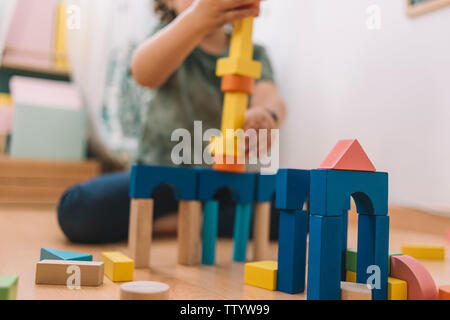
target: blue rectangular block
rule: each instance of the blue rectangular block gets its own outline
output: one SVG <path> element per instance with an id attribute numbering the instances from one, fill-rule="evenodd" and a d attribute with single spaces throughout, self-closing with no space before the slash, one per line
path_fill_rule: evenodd
<path id="1" fill-rule="evenodd" d="M 372 291 L 373 300 L 387 300 L 388 272 L 389 248 L 389 216 L 373 216 L 359 215 L 358 224 L 358 238 L 357 261 L 357 283 L 367 283 L 370 277 L 369 284 L 379 284 L 379 288 L 374 288 Z M 378 268 L 379 271 L 373 271 Z M 375 278 L 370 276 L 375 275 Z"/>
<path id="2" fill-rule="evenodd" d="M 340 289 L 342 257 L 342 217 L 310 216 L 309 242 L 308 271 L 307 300 L 340 300 Z"/>
<path id="3" fill-rule="evenodd" d="M 310 206 L 311 214 L 315 215 L 330 216 L 340 216 L 344 210 L 346 211 L 350 209 L 350 198 L 353 197 L 359 214 L 370 215 L 387 215 L 388 209 L 388 174 L 381 172 L 372 172 L 354 171 L 338 170 L 318 169 L 311 171 L 311 191 Z"/>
<path id="4" fill-rule="evenodd" d="M 223 188 L 228 188 L 231 192 L 233 201 L 241 203 L 252 203 L 255 198 L 256 178 L 256 174 L 252 173 L 237 173 L 225 172 L 205 169 L 197 171 L 199 175 L 198 196 L 198 200 L 205 201 L 213 200 L 216 193 Z"/>
<path id="5" fill-rule="evenodd" d="M 278 267 L 277 278 L 277 290 L 285 293 L 294 294 L 302 292 L 305 290 L 306 245 L 307 231 L 308 211 L 284 211 L 280 210 L 279 231 Z"/>
<path id="6" fill-rule="evenodd" d="M 172 186 L 177 200 L 197 200 L 198 190 L 198 170 L 193 168 L 173 167 L 142 165 L 134 165 L 131 172 L 130 191 L 130 198 L 135 199 L 151 199 L 154 190 L 159 186 L 164 184 Z"/>
<path id="7" fill-rule="evenodd" d="M 236 206 L 236 213 L 235 217 L 233 237 L 234 243 L 234 255 L 233 260 L 236 262 L 246 262 L 247 248 L 250 231 L 252 211 L 252 203 L 238 203 Z"/>
<path id="8" fill-rule="evenodd" d="M 219 208 L 219 201 L 206 201 L 203 206 L 203 219 L 202 242 L 202 265 L 215 265 L 215 257 L 217 237 L 218 230 Z"/>
<path id="9" fill-rule="evenodd" d="M 92 261 L 93 259 L 92 255 L 84 253 L 74 252 L 64 250 L 45 248 L 41 248 L 40 256 L 40 260 L 59 260 L 82 261 Z"/>
<path id="10" fill-rule="evenodd" d="M 282 169 L 280 169 L 277 174 L 276 187 L 276 200 L 275 205 L 277 209 L 286 210 L 303 210 L 303 205 L 308 199 L 310 191 L 310 170 Z"/>
<path id="11" fill-rule="evenodd" d="M 256 183 L 255 202 L 271 202 L 276 190 L 276 185 L 277 175 L 265 175 L 259 174 L 257 175 L 256 176 Z"/>

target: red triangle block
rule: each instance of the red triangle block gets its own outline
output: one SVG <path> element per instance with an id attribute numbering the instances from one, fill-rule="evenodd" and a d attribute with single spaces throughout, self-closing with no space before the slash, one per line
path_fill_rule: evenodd
<path id="1" fill-rule="evenodd" d="M 352 170 L 350 171 L 376 171 L 374 166 L 363 149 L 358 140 L 354 139 L 352 140 L 343 140 L 339 141 L 320 165 L 318 169 Z"/>

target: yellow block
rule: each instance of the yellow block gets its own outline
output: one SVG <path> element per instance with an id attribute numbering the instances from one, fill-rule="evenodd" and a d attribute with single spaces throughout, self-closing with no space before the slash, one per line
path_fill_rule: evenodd
<path id="1" fill-rule="evenodd" d="M 216 75 L 220 77 L 225 75 L 236 74 L 250 77 L 256 79 L 260 79 L 262 72 L 262 66 L 260 62 L 247 59 L 238 58 L 234 57 L 229 57 L 227 58 L 222 58 L 218 60 L 217 64 Z"/>
<path id="2" fill-rule="evenodd" d="M 55 40 L 55 48 L 56 56 L 54 60 L 54 67 L 59 70 L 68 71 L 69 69 L 69 65 L 67 57 L 67 29 L 66 25 L 67 15 L 66 13 L 67 9 L 67 4 L 64 2 L 59 2 L 57 10 L 57 22 Z"/>
<path id="3" fill-rule="evenodd" d="M 348 271 L 346 271 L 346 282 L 349 282 L 356 283 L 356 272 Z"/>
<path id="4" fill-rule="evenodd" d="M 277 271 L 278 265 L 276 261 L 261 261 L 259 262 L 253 262 L 245 264 L 245 284 L 266 289 L 270 290 L 275 291 L 277 287 Z"/>
<path id="5" fill-rule="evenodd" d="M 407 300 L 407 282 L 405 281 L 390 277 L 388 277 L 388 300 Z"/>
<path id="6" fill-rule="evenodd" d="M 233 32 L 230 43 L 230 57 L 234 57 L 241 58 L 248 60 L 253 60 L 253 43 L 252 38 L 254 17 L 250 17 L 245 19 L 237 21 L 233 25 Z"/>
<path id="7" fill-rule="evenodd" d="M 417 259 L 428 259 L 445 260 L 445 250 L 444 246 L 438 245 L 416 244 L 402 244 L 402 253 L 410 256 Z"/>
<path id="8" fill-rule="evenodd" d="M 230 136 L 224 135 L 226 136 L 214 137 L 212 138 L 210 144 L 210 150 L 212 155 L 226 155 L 234 157 L 235 156 L 239 157 L 243 157 L 243 163 L 245 163 L 244 150 L 244 135 L 234 135 Z"/>
<path id="9" fill-rule="evenodd" d="M 225 93 L 224 98 L 222 118 L 221 128 L 224 135 L 226 129 L 242 129 L 244 125 L 245 120 L 245 116 L 248 105 L 248 95 L 244 93 L 236 92 L 228 92 L 230 93 Z"/>
<path id="10" fill-rule="evenodd" d="M 7 106 L 12 106 L 13 104 L 13 102 L 11 96 L 9 94 L 1 93 L 0 94 L 0 105 Z"/>
<path id="11" fill-rule="evenodd" d="M 124 282 L 133 280 L 134 266 L 134 261 L 123 254 L 119 252 L 102 252 L 101 259 L 104 263 L 104 272 L 107 277 L 113 281 L 118 282 Z"/>

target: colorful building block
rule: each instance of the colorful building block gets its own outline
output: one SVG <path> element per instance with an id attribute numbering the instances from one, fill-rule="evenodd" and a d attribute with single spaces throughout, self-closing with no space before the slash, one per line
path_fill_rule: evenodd
<path id="1" fill-rule="evenodd" d="M 244 125 L 245 119 L 245 114 L 247 109 L 248 103 L 249 98 L 247 94 L 242 92 L 228 92 L 224 94 L 223 112 L 221 125 L 222 131 L 222 136 L 226 136 L 226 129 L 233 130 L 242 129 Z M 215 150 L 216 154 L 221 150 Z"/>
<path id="2" fill-rule="evenodd" d="M 407 300 L 407 282 L 402 280 L 389 277 L 388 280 L 388 300 Z"/>
<path id="3" fill-rule="evenodd" d="M 309 241 L 307 295 L 308 300 L 340 300 L 340 289 L 342 257 L 342 242 L 340 241 L 342 233 L 342 221 L 341 217 L 332 217 L 318 216 L 310 215 Z"/>
<path id="4" fill-rule="evenodd" d="M 276 181 L 276 200 L 275 205 L 277 209 L 288 210 L 303 210 L 304 205 L 308 199 L 310 191 L 310 170 L 282 169 L 280 169 L 277 174 Z"/>
<path id="5" fill-rule="evenodd" d="M 375 266 L 379 267 L 379 280 L 380 288 L 373 288 L 373 300 L 387 300 L 388 264 L 389 257 L 388 253 L 389 241 L 389 216 L 377 216 L 361 215 L 360 213 L 358 221 L 358 243 L 357 274 L 357 282 L 367 284 L 374 271 L 368 272 L 368 268 L 371 266 Z"/>
<path id="6" fill-rule="evenodd" d="M 16 275 L 0 275 L 0 300 L 16 300 L 17 296 L 18 283 L 19 277 Z"/>
<path id="7" fill-rule="evenodd" d="M 251 77 L 251 78 L 258 79 L 261 77 L 262 71 L 262 66 L 260 62 L 255 61 L 247 59 L 236 57 L 229 57 L 225 58 L 220 58 L 217 63 L 216 76 L 220 77 L 225 75 L 234 74 Z"/>
<path id="8" fill-rule="evenodd" d="M 136 281 L 134 282 L 129 282 L 125 283 L 120 286 L 120 300 L 168 300 L 170 296 L 170 286 L 164 283 L 159 282 L 147 281 Z"/>
<path id="9" fill-rule="evenodd" d="M 275 195 L 276 191 L 276 185 L 278 173 L 270 175 L 260 174 L 256 175 L 256 185 L 255 198 L 255 202 L 271 202 Z"/>
<path id="10" fill-rule="evenodd" d="M 233 241 L 234 252 L 233 259 L 236 262 L 244 262 L 246 261 L 248 241 L 250 232 L 252 215 L 252 203 L 237 203 L 236 206 L 236 210 L 234 226 Z"/>
<path id="11" fill-rule="evenodd" d="M 134 261 L 123 254 L 119 252 L 103 252 L 101 255 L 101 259 L 104 263 L 105 267 L 105 275 L 111 280 L 115 282 L 125 282 L 133 280 L 134 266 Z"/>
<path id="12" fill-rule="evenodd" d="M 61 260 L 84 261 L 92 261 L 93 259 L 92 255 L 84 253 L 74 252 L 64 250 L 45 248 L 41 248 L 40 256 L 40 260 Z"/>
<path id="13" fill-rule="evenodd" d="M 228 188 L 232 194 L 232 200 L 241 203 L 253 203 L 254 198 L 256 175 L 252 173 L 244 173 L 240 174 L 227 172 L 220 172 L 212 170 L 208 170 L 198 170 L 199 177 L 198 192 L 198 200 L 205 201 L 214 200 L 215 193 L 223 188 Z"/>
<path id="14" fill-rule="evenodd" d="M 351 140 L 343 140 L 339 141 L 331 151 L 320 165 L 318 169 L 352 170 L 353 171 L 377 171 L 365 152 L 362 147 L 356 139 Z"/>
<path id="15" fill-rule="evenodd" d="M 253 40 L 252 42 L 253 34 L 253 26 L 254 18 L 250 17 L 245 19 L 240 20 L 233 23 L 233 32 L 232 37 L 230 43 L 230 50 L 229 56 L 249 60 L 253 60 Z"/>
<path id="16" fill-rule="evenodd" d="M 245 273 L 244 280 L 245 284 L 269 290 L 275 291 L 277 288 L 277 270 L 278 266 L 276 261 L 262 261 L 258 262 L 245 263 Z"/>
<path id="17" fill-rule="evenodd" d="M 366 284 L 357 283 L 349 282 L 341 282 L 340 286 L 341 290 L 341 300 L 372 300 L 372 293 L 370 289 L 368 288 Z"/>
<path id="18" fill-rule="evenodd" d="M 410 243 L 406 243 L 402 245 L 401 250 L 403 254 L 408 255 L 414 258 L 419 259 L 423 259 L 444 260 L 445 258 L 445 250 L 444 246 L 440 245 L 418 244 Z"/>
<path id="19" fill-rule="evenodd" d="M 381 172 L 374 172 L 352 171 L 319 169 L 317 170 L 311 170 L 311 191 L 310 206 L 311 214 L 327 216 L 341 216 L 343 210 L 350 211 L 350 196 L 354 199 L 359 214 L 370 215 L 387 215 L 388 211 L 388 174 Z"/>
<path id="20" fill-rule="evenodd" d="M 42 260 L 36 264 L 36 272 L 35 283 L 42 285 L 76 285 L 76 281 L 70 281 L 73 276 L 80 275 L 80 286 L 99 286 L 103 283 L 104 273 L 104 262 L 84 261 L 54 260 Z"/>
<path id="21" fill-rule="evenodd" d="M 345 265 L 345 269 L 349 271 L 354 272 L 356 273 L 357 267 L 357 250 L 353 249 L 348 249 L 346 250 Z"/>
<path id="22" fill-rule="evenodd" d="M 197 180 L 198 176 L 196 171 L 188 168 L 155 166 L 147 165 L 133 165 L 131 173 L 130 194 L 130 198 L 135 199 L 147 199 L 152 198 L 153 191 L 159 186 L 163 184 L 168 184 L 173 186 L 176 199 L 181 200 L 197 200 Z"/>
<path id="23" fill-rule="evenodd" d="M 202 243 L 202 265 L 215 265 L 215 257 L 217 237 L 218 230 L 219 208 L 219 201 L 205 201 L 203 208 L 203 220 Z"/>
<path id="24" fill-rule="evenodd" d="M 308 212 L 299 210 L 297 211 L 288 211 L 280 210 L 279 231 L 278 266 L 278 276 L 277 289 L 282 292 L 293 294 L 299 293 L 305 291 L 306 246 L 307 232 Z"/>
<path id="25" fill-rule="evenodd" d="M 446 286 L 443 286 L 439 287 L 439 300 L 450 300 L 450 285 Z"/>
<path id="26" fill-rule="evenodd" d="M 233 75 L 226 75 L 222 77 L 221 86 L 222 93 L 223 92 L 242 92 L 247 94 L 250 95 L 253 93 L 255 80 L 252 78 L 244 76 L 232 74 Z"/>
<path id="27" fill-rule="evenodd" d="M 391 274 L 394 278 L 406 281 L 407 283 L 407 296 L 408 300 L 438 300 L 438 291 L 435 283 L 432 277 L 426 268 L 417 260 L 407 255 L 402 255 L 400 256 L 391 256 Z"/>
<path id="28" fill-rule="evenodd" d="M 345 281 L 347 282 L 351 282 L 356 283 L 357 281 L 357 279 L 356 272 L 350 271 L 347 270 L 346 273 L 346 277 Z"/>

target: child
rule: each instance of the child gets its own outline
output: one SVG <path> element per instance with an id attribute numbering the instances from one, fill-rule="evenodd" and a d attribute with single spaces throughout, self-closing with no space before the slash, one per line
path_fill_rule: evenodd
<path id="1" fill-rule="evenodd" d="M 222 112 L 223 95 L 220 90 L 220 78 L 215 76 L 216 63 L 218 58 L 226 56 L 230 40 L 230 36 L 224 24 L 259 14 L 259 8 L 253 6 L 259 0 L 155 0 L 155 7 L 162 20 L 155 33 L 137 49 L 131 62 L 131 71 L 136 81 L 141 85 L 156 90 L 155 95 L 147 109 L 147 116 L 143 119 L 138 159 L 140 163 L 170 166 L 172 149 L 177 142 L 171 142 L 171 133 L 178 128 L 185 128 L 193 132 L 194 121 L 202 120 L 203 130 L 220 127 Z M 106 175 L 70 189 L 63 196 L 58 207 L 58 218 L 62 230 L 71 241 L 86 243 L 102 243 L 126 240 L 128 230 L 129 208 L 128 190 L 130 177 L 128 172 Z M 254 59 L 260 61 L 263 67 L 262 78 L 256 82 L 249 109 L 246 114 L 245 129 L 271 129 L 278 128 L 284 120 L 285 112 L 284 104 L 274 83 L 271 65 L 264 48 L 256 45 L 254 49 Z M 159 187 L 154 195 L 155 203 L 154 215 L 156 220 L 177 210 L 177 204 L 169 187 Z M 221 208 L 219 235 L 228 236 L 232 235 L 233 215 L 233 207 L 228 201 L 222 201 Z M 169 223 L 168 231 L 176 231 L 176 223 Z M 273 219 L 272 229 L 276 230 L 277 219 Z M 221 194 L 220 199 L 227 199 L 226 195 Z M 158 220 L 154 231 L 158 231 Z"/>

